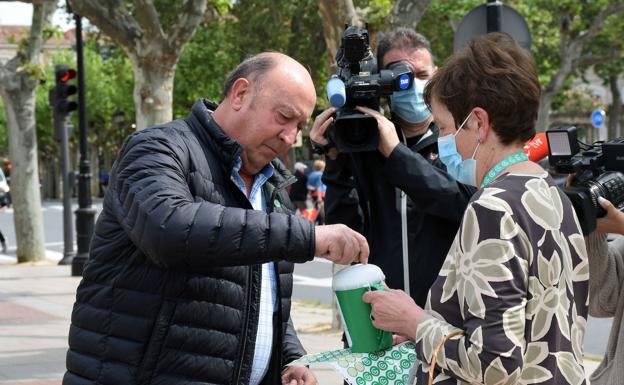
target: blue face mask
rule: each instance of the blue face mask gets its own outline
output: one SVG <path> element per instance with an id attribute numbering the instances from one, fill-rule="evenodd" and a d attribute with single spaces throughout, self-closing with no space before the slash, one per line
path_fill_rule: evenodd
<path id="1" fill-rule="evenodd" d="M 411 124 L 423 123 L 431 114 L 427 106 L 424 101 L 423 92 L 428 81 L 414 78 L 412 87 L 407 90 L 394 92 L 390 97 L 390 107 L 392 112 L 402 120 Z"/>
<path id="2" fill-rule="evenodd" d="M 476 186 L 476 161 L 475 156 L 480 143 L 479 141 L 470 159 L 463 160 L 457 149 L 455 137 L 459 133 L 466 123 L 472 112 L 471 112 L 462 123 L 456 133 L 444 136 L 445 137 L 438 137 L 438 144 L 439 158 L 445 165 L 449 174 L 461 183 L 469 185 Z"/>

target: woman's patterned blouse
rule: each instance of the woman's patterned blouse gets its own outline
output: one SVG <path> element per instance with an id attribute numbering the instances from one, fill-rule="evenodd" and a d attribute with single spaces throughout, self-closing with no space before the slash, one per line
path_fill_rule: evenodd
<path id="1" fill-rule="evenodd" d="M 461 225 L 437 279 L 431 289 L 426 308 L 427 314 L 418 325 L 416 340 L 418 357 L 421 361 L 417 374 L 417 384 L 427 384 L 433 352 L 446 336 L 460 330 L 464 335 L 448 339 L 438 353 L 433 384 L 491 384 L 501 385 L 524 384 L 584 384 L 583 341 L 586 328 L 589 270 L 584 239 L 576 216 L 570 202 L 546 174 L 504 174 L 474 196 L 465 213 Z"/>

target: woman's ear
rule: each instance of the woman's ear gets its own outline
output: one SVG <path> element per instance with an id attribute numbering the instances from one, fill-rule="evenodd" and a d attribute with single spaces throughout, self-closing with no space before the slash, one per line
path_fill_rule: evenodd
<path id="1" fill-rule="evenodd" d="M 490 124 L 490 120 L 489 115 L 486 110 L 480 107 L 474 107 L 473 112 L 477 126 L 478 133 L 480 142 L 485 143 L 489 136 L 491 127 Z"/>

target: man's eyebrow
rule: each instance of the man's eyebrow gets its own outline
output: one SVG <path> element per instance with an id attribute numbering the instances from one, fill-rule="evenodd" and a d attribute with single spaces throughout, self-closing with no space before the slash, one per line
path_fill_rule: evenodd
<path id="1" fill-rule="evenodd" d="M 289 104 L 283 104 L 278 106 L 278 109 L 286 109 L 288 113 L 293 113 L 298 116 L 302 115 L 302 113 L 295 107 Z"/>

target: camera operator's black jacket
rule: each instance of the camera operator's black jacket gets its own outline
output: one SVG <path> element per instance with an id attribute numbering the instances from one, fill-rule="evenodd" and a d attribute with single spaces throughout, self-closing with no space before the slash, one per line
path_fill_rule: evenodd
<path id="1" fill-rule="evenodd" d="M 278 309 L 274 315 L 274 343 L 270 366 L 262 385 L 280 384 L 280 372 L 284 365 L 305 354 L 290 320 L 293 262 L 304 262 L 314 258 L 314 226 L 309 220 L 293 215 L 285 188 L 295 179 L 278 160 L 272 161 L 276 173 L 263 187 L 269 212 L 256 211 L 229 175 L 242 148 L 225 134 L 208 112 L 216 106 L 201 100 L 196 102 L 189 117 L 135 133 L 127 140 L 113 168 L 102 211 L 98 219 L 82 281 L 78 288 L 71 321 L 65 385 L 99 385 L 196 384 L 249 385 L 259 315 L 262 262 L 275 261 Z"/>
<path id="2" fill-rule="evenodd" d="M 409 260 L 410 294 L 419 306 L 424 306 L 429 289 L 436 278 L 460 224 L 465 209 L 476 188 L 461 184 L 445 172 L 445 167 L 439 159 L 437 146 L 438 128 L 431 123 L 430 132 L 410 148 L 403 144 L 398 145 L 386 160 L 379 152 L 340 154 L 336 160 L 328 159 L 323 179 L 327 187 L 325 205 L 327 223 L 343 223 L 363 234 L 368 240 L 371 252 L 369 262 L 378 265 L 386 276 L 386 282 L 390 288 L 404 289 L 400 189 L 407 193 L 407 225 Z M 355 179 L 359 187 L 355 189 Z"/>

